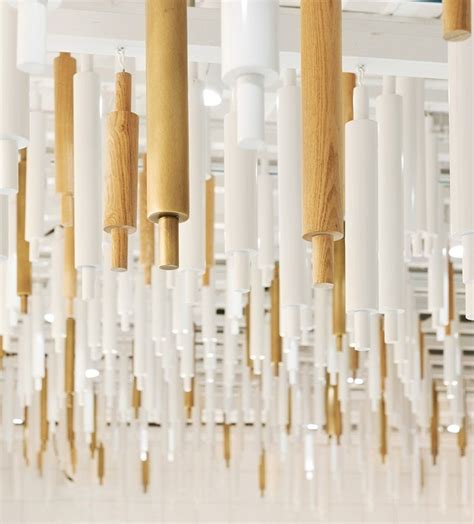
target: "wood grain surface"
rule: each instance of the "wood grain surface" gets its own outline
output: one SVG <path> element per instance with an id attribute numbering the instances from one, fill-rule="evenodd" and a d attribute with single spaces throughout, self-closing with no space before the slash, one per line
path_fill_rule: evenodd
<path id="1" fill-rule="evenodd" d="M 74 185 L 73 110 L 73 77 L 76 72 L 76 60 L 72 57 L 70 53 L 61 52 L 54 60 L 54 97 L 55 119 L 55 169 L 56 193 L 73 195 Z M 70 212 L 70 207 L 63 208 L 63 200 L 61 203 L 61 222 L 63 226 L 70 226 L 72 222 L 73 218 Z"/>
<path id="2" fill-rule="evenodd" d="M 442 22 L 443 24 L 443 38 L 448 41 L 456 42 L 465 40 L 471 36 L 471 0 L 443 0 Z"/>
<path id="3" fill-rule="evenodd" d="M 27 160 L 27 149 L 20 149 L 20 159 L 18 167 L 18 192 L 16 196 L 17 200 L 17 226 L 16 230 L 17 252 L 17 295 L 20 297 L 21 313 L 28 313 L 28 298 L 31 294 L 32 290 L 32 284 L 31 263 L 29 259 L 29 243 L 25 238 L 25 219 L 26 197 L 26 182 Z"/>

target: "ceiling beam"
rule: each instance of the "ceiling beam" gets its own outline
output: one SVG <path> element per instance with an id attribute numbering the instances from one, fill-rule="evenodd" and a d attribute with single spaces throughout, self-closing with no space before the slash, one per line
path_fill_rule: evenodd
<path id="1" fill-rule="evenodd" d="M 356 13 L 343 13 L 343 68 L 347 71 L 355 71 L 359 65 L 364 65 L 367 73 L 373 75 L 391 74 L 401 76 L 418 76 L 428 78 L 447 78 L 447 47 L 441 36 L 440 19 L 407 18 Z M 144 47 L 145 23 L 144 14 L 59 8 L 48 13 L 48 51 L 55 53 L 62 51 L 115 56 L 117 47 L 124 46 L 128 56 L 136 57 L 136 70 L 144 70 Z M 220 63 L 220 9 L 190 7 L 188 13 L 189 61 Z M 281 68 L 291 67 L 300 69 L 300 9 L 281 8 L 279 22 L 281 29 L 279 39 Z"/>

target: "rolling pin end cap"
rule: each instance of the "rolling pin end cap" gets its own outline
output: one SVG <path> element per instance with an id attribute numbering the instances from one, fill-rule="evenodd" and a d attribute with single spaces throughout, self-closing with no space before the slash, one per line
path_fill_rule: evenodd
<path id="1" fill-rule="evenodd" d="M 334 243 L 332 235 L 317 235 L 312 238 L 313 256 L 312 254 L 313 270 L 313 282 L 314 286 L 322 288 L 332 288 L 334 283 Z"/>
<path id="2" fill-rule="evenodd" d="M 179 221 L 177 216 L 171 215 L 161 216 L 158 222 L 159 228 L 160 255 L 159 264 L 159 268 L 166 270 L 173 270 L 179 268 Z"/>
<path id="3" fill-rule="evenodd" d="M 152 282 L 152 270 L 151 266 L 145 266 L 144 269 L 144 278 L 145 284 L 146 286 L 150 286 Z"/>
<path id="4" fill-rule="evenodd" d="M 27 314 L 28 312 L 28 295 L 21 295 L 20 300 L 20 310 L 22 314 Z"/>
<path id="5" fill-rule="evenodd" d="M 126 229 L 117 227 L 112 229 L 111 234 L 112 247 L 111 254 L 111 268 L 113 271 L 122 272 L 128 270 L 128 233 Z"/>

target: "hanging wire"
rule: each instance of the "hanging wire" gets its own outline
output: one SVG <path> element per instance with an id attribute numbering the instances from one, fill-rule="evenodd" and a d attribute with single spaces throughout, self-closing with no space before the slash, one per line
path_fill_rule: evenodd
<path id="1" fill-rule="evenodd" d="M 361 86 L 363 83 L 365 75 L 365 67 L 363 64 L 359 64 L 357 68 L 357 85 Z"/>
<path id="2" fill-rule="evenodd" d="M 122 70 L 122 72 L 125 72 L 125 49 L 123 46 L 119 46 L 118 48 L 117 46 L 117 53 L 119 64 Z"/>

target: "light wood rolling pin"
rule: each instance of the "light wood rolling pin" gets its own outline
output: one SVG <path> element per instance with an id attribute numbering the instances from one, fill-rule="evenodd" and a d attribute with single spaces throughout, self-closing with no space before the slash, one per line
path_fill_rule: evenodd
<path id="1" fill-rule="evenodd" d="M 31 294 L 32 288 L 31 263 L 29 259 L 29 243 L 25 238 L 25 218 L 26 196 L 26 179 L 27 157 L 27 150 L 23 148 L 20 152 L 20 159 L 18 169 L 18 182 L 17 205 L 17 294 L 20 298 L 21 313 L 27 314 L 28 310 L 28 298 Z"/>
<path id="2" fill-rule="evenodd" d="M 147 98 L 147 140 L 148 150 L 147 189 L 148 217 L 153 222 L 158 223 L 159 229 L 160 254 L 159 267 L 163 269 L 176 269 L 179 265 L 179 222 L 186 221 L 189 215 L 188 131 L 187 4 L 186 0 L 147 0 L 146 9 L 146 76 Z"/>
<path id="3" fill-rule="evenodd" d="M 76 72 L 76 60 L 68 53 L 61 52 L 54 60 L 55 110 L 55 160 L 56 182 L 56 192 L 61 195 L 61 224 L 65 227 L 72 226 L 73 218 L 73 200 L 74 184 L 73 171 L 74 167 L 73 144 L 73 77 Z"/>
<path id="4" fill-rule="evenodd" d="M 203 286 L 209 286 L 211 281 L 211 271 L 214 264 L 214 234 L 215 212 L 215 178 L 212 176 L 206 180 L 205 196 L 206 200 L 205 205 L 206 221 L 205 226 L 206 228 L 205 247 L 206 270 L 203 276 Z"/>
<path id="5" fill-rule="evenodd" d="M 147 163 L 146 154 L 143 157 L 143 168 L 142 172 L 139 176 L 139 227 L 140 249 L 139 259 L 140 263 L 144 269 L 144 275 L 145 283 L 148 287 L 151 283 L 151 270 L 154 263 L 154 241 L 154 224 L 148 219 L 147 208 L 147 177 L 146 173 L 147 167 Z"/>
<path id="6" fill-rule="evenodd" d="M 333 332 L 336 338 L 336 347 L 338 351 L 342 351 L 343 337 L 346 332 L 346 315 L 345 292 L 345 240 L 343 238 L 335 242 L 334 247 L 334 278 L 333 301 Z M 342 121 L 343 125 L 353 119 L 353 90 L 356 84 L 356 75 L 352 73 L 342 73 Z M 341 169 L 341 182 L 342 194 L 344 197 L 344 169 Z M 342 206 L 344 201 L 342 197 Z"/>
<path id="7" fill-rule="evenodd" d="M 112 247 L 111 254 L 111 269 L 117 271 L 126 271 L 128 264 L 128 235 L 136 230 L 137 216 L 137 187 L 138 165 L 138 130 L 139 120 L 137 115 L 131 112 L 132 79 L 130 74 L 126 72 L 119 72 L 116 76 L 115 110 L 107 115 L 107 142 L 104 223 L 104 231 L 111 234 Z"/>
<path id="8" fill-rule="evenodd" d="M 455 42 L 466 40 L 471 36 L 471 0 L 443 0 L 442 5 L 443 38 L 448 41 Z"/>
<path id="9" fill-rule="evenodd" d="M 302 197 L 303 203 L 303 238 L 312 241 L 313 253 L 313 284 L 321 286 L 331 286 L 333 282 L 334 250 L 334 241 L 343 238 L 343 219 L 341 173 L 343 167 L 342 148 L 342 130 L 341 75 L 342 69 L 341 32 L 341 4 L 336 1 L 301 0 L 301 64 L 303 143 Z"/>

